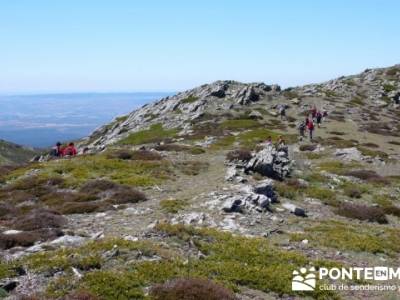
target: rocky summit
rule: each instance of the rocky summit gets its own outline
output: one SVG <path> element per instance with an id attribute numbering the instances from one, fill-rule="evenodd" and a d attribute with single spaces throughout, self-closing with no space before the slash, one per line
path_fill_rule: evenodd
<path id="1" fill-rule="evenodd" d="M 306 267 L 395 266 L 399 262 L 400 244 L 400 64 L 389 68 L 369 69 L 357 75 L 342 77 L 327 82 L 283 89 L 274 84 L 219 81 L 192 89 L 144 106 L 101 127 L 78 143 L 78 156 L 53 159 L 47 157 L 20 167 L 3 168 L 0 177 L 0 297 L 16 299 L 166 299 L 169 290 L 197 289 L 219 295 L 219 299 L 382 299 L 397 299 L 398 293 L 391 291 L 360 291 L 319 289 L 321 285 L 331 283 L 330 279 L 319 281 L 314 291 L 300 293 L 292 290 L 291 282 L 293 271 Z M 309 138 L 309 127 L 304 124 L 306 117 L 314 123 L 313 138 Z M 354 280 L 346 280 L 342 283 L 357 284 Z M 322 114 L 319 125 L 316 110 Z"/>

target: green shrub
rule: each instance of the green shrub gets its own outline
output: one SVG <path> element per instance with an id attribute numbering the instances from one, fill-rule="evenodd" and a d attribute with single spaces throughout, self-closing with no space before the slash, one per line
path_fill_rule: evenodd
<path id="1" fill-rule="evenodd" d="M 187 104 L 196 102 L 199 98 L 195 96 L 191 95 L 189 96 L 188 97 L 181 100 L 180 103 L 183 104 Z"/>
<path id="2" fill-rule="evenodd" d="M 339 204 L 336 200 L 336 192 L 332 190 L 326 188 L 316 187 L 310 187 L 306 188 L 305 193 L 308 197 L 315 198 L 321 200 L 324 204 L 333 206 L 337 206 Z"/>
<path id="3" fill-rule="evenodd" d="M 164 200 L 160 201 L 160 206 L 163 211 L 174 214 L 179 212 L 179 211 L 183 209 L 188 205 L 188 201 L 184 200 L 170 199 L 166 200 Z"/>
<path id="4" fill-rule="evenodd" d="M 395 255 L 400 249 L 400 234 L 399 230 L 386 228 L 383 230 L 379 227 L 364 224 L 360 225 L 329 221 L 330 222 L 319 222 L 319 224 L 311 226 L 305 229 L 305 233 L 301 234 L 291 234 L 291 240 L 300 241 L 304 239 L 308 239 L 312 247 L 321 246 L 338 249 L 342 251 L 347 250 L 359 252 L 384 253 L 391 255 Z"/>
<path id="5" fill-rule="evenodd" d="M 246 129 L 253 128 L 261 126 L 260 123 L 254 120 L 250 119 L 235 119 L 231 120 L 227 120 L 223 122 L 218 126 L 223 129 L 233 130 Z"/>
<path id="6" fill-rule="evenodd" d="M 161 124 L 153 124 L 149 129 L 136 132 L 132 133 L 127 137 L 119 141 L 118 143 L 124 145 L 136 145 L 152 143 L 160 142 L 167 138 L 171 138 L 175 136 L 178 130 L 176 129 L 164 129 Z"/>

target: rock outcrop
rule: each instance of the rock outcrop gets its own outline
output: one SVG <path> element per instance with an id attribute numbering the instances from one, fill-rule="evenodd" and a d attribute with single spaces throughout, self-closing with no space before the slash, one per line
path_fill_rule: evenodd
<path id="1" fill-rule="evenodd" d="M 254 156 L 247 164 L 245 168 L 245 173 L 255 172 L 267 177 L 275 179 L 281 180 L 286 177 L 289 176 L 293 163 L 289 158 L 288 154 L 288 150 L 286 146 L 276 148 L 274 145 L 270 144 L 265 146 L 265 148 L 254 155 Z"/>

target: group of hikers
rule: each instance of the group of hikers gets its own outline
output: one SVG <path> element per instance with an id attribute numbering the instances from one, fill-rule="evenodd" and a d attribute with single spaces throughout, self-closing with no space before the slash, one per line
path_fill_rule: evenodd
<path id="1" fill-rule="evenodd" d="M 322 121 L 327 115 L 327 111 L 325 110 L 321 112 L 319 109 L 318 111 L 315 105 L 310 109 L 310 110 L 305 119 L 305 120 L 300 122 L 298 126 L 300 136 L 301 140 L 305 135 L 306 130 L 308 130 L 310 140 L 313 140 L 313 133 L 315 129 L 315 125 L 314 124 L 316 123 L 319 129 L 322 122 Z"/>
<path id="2" fill-rule="evenodd" d="M 55 146 L 51 149 L 50 156 L 55 157 L 77 156 L 77 150 L 72 142 L 67 145 L 63 145 L 59 142 L 57 142 Z"/>
<path id="3" fill-rule="evenodd" d="M 306 118 L 298 124 L 298 128 L 301 140 L 305 135 L 306 130 L 308 130 L 310 140 L 314 139 L 313 138 L 313 134 L 315 129 L 315 124 L 314 126 L 315 123 L 319 129 L 322 122 L 322 121 L 327 115 L 327 110 L 319 111 L 315 105 L 308 111 Z M 282 105 L 283 106 L 279 106 L 278 111 L 281 119 L 286 119 L 286 106 Z"/>

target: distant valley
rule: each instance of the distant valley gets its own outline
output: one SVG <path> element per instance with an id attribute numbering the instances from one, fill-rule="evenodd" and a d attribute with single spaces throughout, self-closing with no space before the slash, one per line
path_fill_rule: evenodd
<path id="1" fill-rule="evenodd" d="M 0 96 L 0 139 L 2 139 L 22 145 L 41 148 L 50 146 L 58 140 L 63 141 L 78 139 L 86 136 L 99 126 L 110 121 L 116 116 L 128 113 L 133 109 L 142 105 L 169 95 L 169 93 L 157 92 L 139 92 L 137 93 L 85 93 L 63 94 L 25 95 Z"/>

